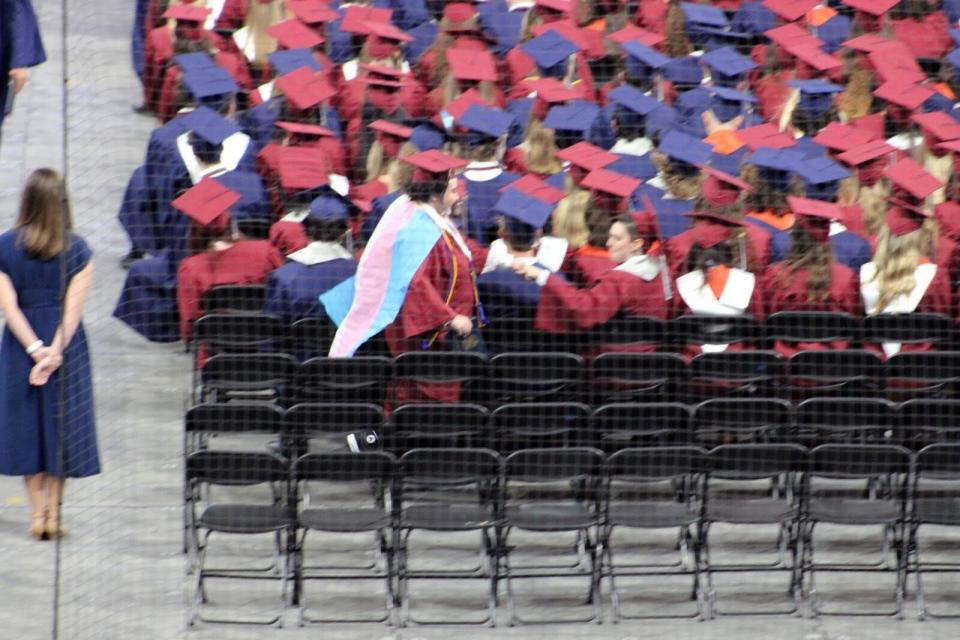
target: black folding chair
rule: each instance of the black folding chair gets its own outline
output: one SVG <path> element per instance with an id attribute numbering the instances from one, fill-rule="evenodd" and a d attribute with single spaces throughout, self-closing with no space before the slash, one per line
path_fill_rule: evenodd
<path id="1" fill-rule="evenodd" d="M 345 437 L 353 433 L 375 431 L 380 433 L 384 424 L 384 415 L 381 406 L 371 403 L 330 402 L 326 403 L 301 403 L 289 408 L 285 413 L 286 430 L 296 457 L 305 454 L 312 443 L 319 448 L 338 450 L 342 450 L 346 444 Z"/>
<path id="2" fill-rule="evenodd" d="M 739 343 L 746 343 L 755 347 L 761 347 L 765 339 L 763 327 L 753 318 L 747 315 L 735 316 L 687 315 L 674 319 L 670 324 L 671 339 L 679 346 L 687 344 L 710 345 L 715 345 Z"/>
<path id="3" fill-rule="evenodd" d="M 194 344 L 198 350 L 203 344 L 213 353 L 229 352 L 238 353 L 249 353 L 274 348 L 287 328 L 278 317 L 257 312 L 219 313 L 205 314 L 194 323 L 192 333 Z"/>
<path id="4" fill-rule="evenodd" d="M 616 345 L 624 347 L 633 347 L 648 346 L 656 349 L 664 344 L 667 334 L 667 325 L 665 321 L 654 317 L 620 315 L 587 334 L 589 344 L 608 345 Z"/>
<path id="5" fill-rule="evenodd" d="M 960 572 L 960 559 L 923 562 L 920 555 L 920 531 L 922 526 L 927 525 L 955 528 L 960 526 L 960 443 L 934 443 L 917 452 L 914 462 L 913 483 L 911 492 L 912 504 L 907 554 L 908 562 L 908 573 L 915 573 L 917 581 L 917 602 L 920 620 L 930 617 L 960 617 L 960 612 L 934 612 L 928 607 L 923 575 L 929 573 L 947 574 Z"/>
<path id="6" fill-rule="evenodd" d="M 782 311 L 770 315 L 764 322 L 767 340 L 786 342 L 801 346 L 805 343 L 818 343 L 853 342 L 859 340 L 860 320 L 846 313 L 802 311 Z"/>
<path id="7" fill-rule="evenodd" d="M 525 448 L 548 448 L 564 446 L 575 446 L 585 438 L 590 409 L 586 404 L 572 402 L 533 402 L 529 403 L 510 403 L 499 406 L 491 413 L 490 428 L 496 440 L 496 448 L 503 453 Z"/>
<path id="8" fill-rule="evenodd" d="M 503 526 L 500 550 L 502 575 L 506 583 L 510 625 L 534 622 L 546 623 L 599 622 L 602 617 L 602 605 L 600 601 L 597 544 L 601 520 L 600 483 L 604 458 L 600 451 L 590 448 L 521 449 L 507 457 L 504 464 Z M 513 584 L 516 580 L 556 578 L 582 576 L 589 579 L 588 604 L 593 604 L 593 616 L 574 620 L 553 618 L 535 621 L 521 619 L 517 613 Z M 510 534 L 517 530 L 542 533 L 576 533 L 577 562 L 564 566 L 555 563 L 512 567 L 511 560 L 521 544 Z"/>
<path id="9" fill-rule="evenodd" d="M 914 313 L 904 314 L 879 314 L 865 317 L 863 321 L 863 341 L 874 343 L 894 343 L 907 344 L 930 343 L 943 345 L 953 340 L 955 332 L 953 320 L 948 315 L 933 313 Z"/>
<path id="10" fill-rule="evenodd" d="M 493 354 L 508 352 L 529 352 L 533 353 L 572 350 L 572 341 L 570 336 L 563 334 L 552 334 L 534 329 L 532 318 L 498 318 L 492 320 L 483 329 L 483 336 L 489 352 Z"/>
<path id="11" fill-rule="evenodd" d="M 884 365 L 886 380 L 887 397 L 894 401 L 905 400 L 920 397 L 932 397 L 947 398 L 956 397 L 960 382 L 960 351 L 919 351 L 915 352 L 901 352 L 891 357 Z"/>
<path id="12" fill-rule="evenodd" d="M 571 353 L 501 353 L 491 359 L 488 375 L 489 387 L 489 396 L 495 404 L 507 402 L 526 402 L 560 400 L 572 400 L 579 397 L 580 389 L 585 374 L 583 360 L 579 355 Z"/>
<path id="13" fill-rule="evenodd" d="M 249 284 L 247 285 L 219 285 L 211 288 L 204 295 L 200 303 L 205 314 L 213 314 L 233 312 L 244 313 L 261 313 L 265 300 L 265 285 Z"/>
<path id="14" fill-rule="evenodd" d="M 691 431 L 690 424 L 692 411 L 686 404 L 667 402 L 637 402 L 635 403 L 611 403 L 596 408 L 591 416 L 587 432 L 593 439 L 592 445 L 608 453 L 613 453 L 624 448 L 686 444 L 691 441 Z"/>
<path id="15" fill-rule="evenodd" d="M 701 353 L 694 357 L 689 366 L 690 379 L 688 389 L 688 400 L 692 402 L 708 398 L 722 397 L 773 397 L 778 395 L 785 368 L 783 359 L 774 351 L 727 351 L 715 353 Z"/>
<path id="16" fill-rule="evenodd" d="M 844 350 L 814 350 L 798 352 L 789 359 L 785 378 L 786 390 L 790 397 L 797 401 L 813 397 L 835 396 L 840 397 L 882 397 L 884 387 L 883 376 L 883 363 L 877 355 L 869 351 L 856 349 Z"/>
<path id="17" fill-rule="evenodd" d="M 460 400 L 466 402 L 483 401 L 482 384 L 488 372 L 488 362 L 486 357 L 478 353 L 470 352 L 438 351 L 417 351 L 403 353 L 395 358 L 395 375 L 397 380 L 403 380 L 419 384 L 429 385 L 434 384 L 438 385 L 461 384 Z"/>
<path id="18" fill-rule="evenodd" d="M 445 447 L 490 448 L 494 445 L 493 431 L 489 425 L 489 411 L 481 405 L 461 403 L 453 404 L 409 404 L 400 406 L 391 414 L 388 426 L 383 435 L 388 449 L 401 454 L 407 450 L 416 448 Z"/>
<path id="19" fill-rule="evenodd" d="M 391 360 L 385 357 L 369 356 L 358 356 L 351 358 L 331 358 L 323 357 L 311 358 L 299 366 L 295 379 L 293 392 L 298 402 L 350 402 L 373 403 L 383 406 L 387 384 L 392 380 L 394 368 Z"/>
<path id="20" fill-rule="evenodd" d="M 303 318 L 290 325 L 287 337 L 287 353 L 296 354 L 299 360 L 304 361 L 314 357 L 324 357 L 328 353 L 337 328 L 326 315 Z"/>
<path id="21" fill-rule="evenodd" d="M 294 479 L 299 485 L 300 504 L 298 523 L 302 532 L 297 544 L 297 577 L 301 623 L 385 622 L 390 620 L 395 604 L 393 553 L 390 538 L 392 519 L 385 500 L 394 475 L 395 460 L 392 455 L 382 452 L 332 452 L 308 454 L 297 460 L 293 468 Z M 362 618 L 341 616 L 321 618 L 311 616 L 308 610 L 304 586 L 309 580 L 338 581 L 365 580 L 383 581 L 385 586 L 386 609 L 383 615 L 373 618 Z M 315 552 L 306 549 L 307 535 L 311 532 L 333 534 L 352 534 L 371 533 L 375 535 L 377 557 L 372 563 L 361 566 L 346 566 L 337 562 L 314 565 L 307 562 L 307 556 Z M 330 551 L 318 553 L 323 556 L 332 556 Z M 377 566 L 382 558 L 383 567 Z"/>
<path id="22" fill-rule="evenodd" d="M 796 408 L 796 417 L 798 433 L 798 442 L 810 447 L 826 443 L 852 443 L 899 444 L 903 438 L 895 431 L 894 405 L 886 400 L 874 398 L 813 398 L 802 402 Z"/>
<path id="23" fill-rule="evenodd" d="M 786 401 L 778 399 L 744 398 L 720 398 L 704 401 L 693 408 L 692 429 L 694 440 L 705 446 L 746 442 L 761 443 L 790 441 L 793 431 L 793 414 L 791 405 Z"/>
<path id="24" fill-rule="evenodd" d="M 802 511 L 798 486 L 806 464 L 807 449 L 795 444 L 735 444 L 718 446 L 708 453 L 708 473 L 704 497 L 704 505 L 698 537 L 701 546 L 702 570 L 707 573 L 709 615 L 756 615 L 794 613 L 799 611 L 801 599 L 801 582 L 799 552 L 799 541 Z M 719 611 L 713 575 L 720 573 L 785 571 L 789 576 L 788 592 L 792 598 L 792 609 L 755 609 L 736 611 Z M 780 529 L 776 544 L 777 558 L 771 562 L 718 564 L 711 560 L 711 526 L 716 523 L 744 527 L 775 524 Z"/>
<path id="25" fill-rule="evenodd" d="M 695 447 L 679 446 L 623 449 L 609 458 L 606 465 L 607 487 L 605 491 L 604 522 L 602 529 L 600 549 L 600 576 L 608 580 L 614 622 L 624 618 L 705 617 L 705 600 L 700 579 L 700 544 L 694 534 L 700 518 L 703 485 L 702 480 L 706 465 L 706 451 Z M 698 606 L 694 613 L 683 615 L 648 614 L 637 616 L 625 616 L 621 610 L 620 595 L 616 585 L 616 577 L 677 576 L 693 576 L 693 594 Z M 678 529 L 680 556 L 674 563 L 640 564 L 618 564 L 614 562 L 614 532 L 616 528 L 637 530 Z M 626 544 L 618 545 L 618 551 L 628 548 Z"/>
<path id="26" fill-rule="evenodd" d="M 243 400 L 277 403 L 283 403 L 297 370 L 297 362 L 292 356 L 276 353 L 221 353 L 206 360 L 199 372 L 194 399 L 199 402 L 209 401 L 220 402 Z"/>
<path id="27" fill-rule="evenodd" d="M 922 398 L 903 402 L 897 407 L 895 420 L 897 432 L 901 439 L 900 443 L 914 450 L 918 450 L 928 445 L 942 442 L 947 443 L 960 443 L 960 399 L 930 399 Z"/>
<path id="28" fill-rule="evenodd" d="M 496 624 L 498 569 L 496 531 L 501 522 L 497 502 L 499 490 L 501 459 L 495 452 L 485 449 L 424 448 L 408 451 L 401 459 L 393 496 L 395 514 L 394 543 L 398 581 L 398 602 L 401 607 L 399 625 L 404 627 L 410 622 L 421 624 Z M 488 584 L 487 615 L 481 620 L 436 620 L 414 619 L 410 613 L 410 584 L 411 580 L 483 580 Z M 474 567 L 456 568 L 411 569 L 409 565 L 410 537 L 417 530 L 443 534 L 479 532 L 481 536 L 480 563 Z M 438 545 L 434 542 L 430 547 L 436 553 Z"/>
<path id="29" fill-rule="evenodd" d="M 295 512 L 284 501 L 288 492 L 289 468 L 288 462 L 272 454 L 208 450 L 194 453 L 187 457 L 185 468 L 187 489 L 196 499 L 190 502 L 191 541 L 196 557 L 195 581 L 189 623 L 192 627 L 197 621 L 210 622 L 282 625 L 282 613 L 266 619 L 238 619 L 206 618 L 201 615 L 200 606 L 207 603 L 205 580 L 217 579 L 281 580 L 281 601 L 285 601 L 290 557 L 282 558 L 281 535 L 296 525 Z M 219 534 L 241 535 L 246 536 L 272 534 L 275 539 L 274 567 L 268 570 L 241 568 L 206 568 L 206 560 L 211 536 L 215 532 Z M 269 483 L 275 500 L 270 504 L 237 502 L 224 503 L 211 500 L 209 488 L 214 485 L 251 486 Z M 198 516 L 196 512 L 203 495 L 206 503 Z M 274 569 L 279 566 L 279 576 Z"/>
<path id="30" fill-rule="evenodd" d="M 807 505 L 804 519 L 802 572 L 807 588 L 810 611 L 813 616 L 832 615 L 902 616 L 906 585 L 907 558 L 905 540 L 907 534 L 906 527 L 907 480 L 911 464 L 910 450 L 895 445 L 873 444 L 825 444 L 811 450 L 807 478 Z M 896 581 L 895 592 L 896 608 L 892 611 L 823 611 L 816 583 L 817 572 L 841 572 L 893 573 Z M 879 562 L 839 563 L 817 562 L 814 557 L 816 548 L 814 530 L 821 522 L 849 527 L 881 527 L 883 531 L 883 547 Z M 848 489 L 836 486 L 838 481 L 855 485 Z M 831 483 L 820 489 L 817 483 L 818 478 Z"/>
<path id="31" fill-rule="evenodd" d="M 593 359 L 590 365 L 591 392 L 599 402 L 650 401 L 671 401 L 677 399 L 681 390 L 685 391 L 688 378 L 687 364 L 679 355 L 664 353 L 603 353 Z"/>

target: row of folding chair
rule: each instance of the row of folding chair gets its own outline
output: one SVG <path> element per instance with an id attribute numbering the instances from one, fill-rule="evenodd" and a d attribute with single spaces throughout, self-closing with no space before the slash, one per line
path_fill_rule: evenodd
<path id="1" fill-rule="evenodd" d="M 791 613 L 804 610 L 811 616 L 831 614 L 817 590 L 817 576 L 824 572 L 887 573 L 894 578 L 893 609 L 858 613 L 902 616 L 909 575 L 915 574 L 921 616 L 934 615 L 925 605 L 922 578 L 927 572 L 960 572 L 960 555 L 952 554 L 945 563 L 926 563 L 920 556 L 920 532 L 925 525 L 960 526 L 960 444 L 934 444 L 916 453 L 895 445 L 826 444 L 810 449 L 791 444 L 730 444 L 708 450 L 691 446 L 628 448 L 608 457 L 592 447 L 520 450 L 504 457 L 488 449 L 414 448 L 399 458 L 385 452 L 306 454 L 292 463 L 267 453 L 200 451 L 187 457 L 186 476 L 189 490 L 198 498 L 189 504 L 196 579 L 192 620 L 201 619 L 205 581 L 214 578 L 269 578 L 281 581 L 282 602 L 298 605 L 300 622 L 365 621 L 496 624 L 501 603 L 506 605 L 508 623 L 603 621 L 606 600 L 614 621 L 626 617 L 618 579 L 642 579 L 646 596 L 664 591 L 663 575 L 687 577 L 692 583 L 690 616 L 704 619 L 726 614 Z M 316 618 L 307 602 L 323 600 L 305 591 L 309 581 L 380 581 L 385 594 L 385 611 L 371 619 Z M 551 581 L 561 578 L 580 578 L 590 612 L 587 618 L 531 620 L 520 615 L 514 588 L 518 581 Z M 476 580 L 484 587 L 483 618 L 440 620 L 410 610 L 412 585 L 425 581 Z M 720 604 L 714 576 L 729 573 L 779 572 L 785 578 L 790 606 L 774 610 L 747 609 L 735 611 Z M 213 534 L 277 535 L 277 565 L 269 575 L 206 566 L 206 554 Z M 772 562 L 724 564 L 713 560 L 712 526 L 722 524 L 736 528 L 776 525 L 780 532 Z M 883 530 L 883 556 L 877 563 L 820 561 L 815 531 L 823 523 L 861 530 L 869 526 Z M 411 564 L 411 537 L 430 533 L 431 550 L 438 539 L 467 532 L 479 533 L 478 562 L 460 567 L 429 568 Z M 632 563 L 619 560 L 636 544 L 614 536 L 614 531 L 677 531 L 679 557 L 672 563 Z M 343 567 L 340 550 L 306 545 L 307 537 L 325 539 L 326 534 L 363 534 L 374 535 L 374 560 L 362 566 Z M 276 499 L 270 504 L 200 503 L 205 485 L 272 484 Z M 529 539 L 559 533 L 576 537 L 566 564 L 525 553 L 540 545 Z M 663 617 L 657 608 L 632 617 Z M 282 612 L 259 622 L 272 623 L 282 619 Z M 351 501 L 342 499 L 347 486 L 352 487 Z M 278 542 L 282 533 L 293 542 L 284 546 Z"/>
<path id="2" fill-rule="evenodd" d="M 221 353 L 207 359 L 195 377 L 193 400 L 263 399 L 288 404 L 311 401 L 370 402 L 384 404 L 393 381 L 460 384 L 462 399 L 490 406 L 515 401 L 577 400 L 593 404 L 621 400 L 694 401 L 715 397 L 782 397 L 792 399 L 824 395 L 888 397 L 895 400 L 927 396 L 954 397 L 960 377 L 960 352 L 946 351 L 901 352 L 884 361 L 872 352 L 862 350 L 802 351 L 787 359 L 774 352 L 749 350 L 699 354 L 688 362 L 674 353 L 602 353 L 588 362 L 575 353 L 503 353 L 490 358 L 474 353 L 412 351 L 391 359 L 372 355 L 343 359 L 316 357 L 301 363 L 290 355 L 271 353 Z"/>

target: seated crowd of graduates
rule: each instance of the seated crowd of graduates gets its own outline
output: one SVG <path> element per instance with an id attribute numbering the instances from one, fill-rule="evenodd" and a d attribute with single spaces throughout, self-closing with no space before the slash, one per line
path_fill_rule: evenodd
<path id="1" fill-rule="evenodd" d="M 449 341 L 504 320 L 528 322 L 529 332 L 577 335 L 627 315 L 667 319 L 687 314 L 764 316 L 783 310 L 836 311 L 854 314 L 934 312 L 954 315 L 960 233 L 960 189 L 954 159 L 960 152 L 960 53 L 959 2 L 924 0 L 718 0 L 714 2 L 553 0 L 452 2 L 397 0 L 337 4 L 336 0 L 151 0 L 144 48 L 143 103 L 160 120 L 149 141 L 144 163 L 131 177 L 118 217 L 132 241 L 128 277 L 114 315 L 152 341 L 188 339 L 205 293 L 216 285 L 266 283 L 265 311 L 289 322 L 326 314 L 320 296 L 355 275 L 365 250 L 387 246 L 384 213 L 406 199 L 427 213 L 441 233 L 410 281 L 400 309 L 383 334 L 390 352 L 450 348 Z M 689 345 L 691 354 L 727 345 Z M 625 347 L 594 344 L 592 352 Z M 900 346 L 882 345 L 889 356 Z"/>

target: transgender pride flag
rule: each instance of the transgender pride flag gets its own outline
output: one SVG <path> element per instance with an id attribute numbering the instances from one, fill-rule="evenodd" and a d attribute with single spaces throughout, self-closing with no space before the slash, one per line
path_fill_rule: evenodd
<path id="1" fill-rule="evenodd" d="M 330 318 L 339 326 L 330 350 L 329 357 L 350 357 L 369 339 L 394 321 L 402 305 L 412 278 L 441 236 L 439 227 L 424 210 L 414 206 L 407 196 L 402 195 L 389 206 L 375 230 L 359 262 L 356 274 L 320 296 L 320 300 Z"/>

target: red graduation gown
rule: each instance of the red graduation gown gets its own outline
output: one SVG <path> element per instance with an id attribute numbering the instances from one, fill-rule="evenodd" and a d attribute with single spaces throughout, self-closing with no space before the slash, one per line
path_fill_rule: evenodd
<path id="1" fill-rule="evenodd" d="M 895 39 L 905 44 L 915 58 L 943 58 L 953 47 L 953 41 L 948 32 L 948 21 L 944 13 L 938 10 L 930 13 L 921 21 L 910 19 L 895 20 L 891 21 L 891 29 Z"/>
<path id="2" fill-rule="evenodd" d="M 589 286 L 597 282 L 604 275 L 616 267 L 616 263 L 611 260 L 606 249 L 585 245 L 569 252 L 561 268 L 562 272 L 572 281 L 577 282 L 583 286 Z"/>
<path id="3" fill-rule="evenodd" d="M 457 315 L 474 316 L 476 307 L 476 293 L 471 262 L 453 238 L 445 234 L 436 243 L 412 279 L 396 320 L 385 328 L 386 343 L 392 355 L 396 356 L 408 351 L 420 351 L 427 345 L 434 350 L 446 350 L 444 326 Z M 401 381 L 395 385 L 395 406 L 416 402 L 458 402 L 460 395 L 460 383 L 413 383 Z"/>
<path id="4" fill-rule="evenodd" d="M 156 113 L 158 109 L 165 72 L 168 62 L 173 58 L 173 36 L 172 31 L 167 25 L 151 29 L 147 34 L 144 46 L 144 68 L 142 76 L 144 104 Z"/>
<path id="5" fill-rule="evenodd" d="M 668 2 L 661 0 L 650 0 L 650 1 L 638 3 L 635 17 L 635 21 L 637 25 L 649 31 L 660 34 L 666 34 L 666 19 L 668 6 Z"/>
<path id="6" fill-rule="evenodd" d="M 242 240 L 223 250 L 209 250 L 183 260 L 178 270 L 177 285 L 177 298 L 180 317 L 181 334 L 185 340 L 189 338 L 193 322 L 203 315 L 201 302 L 204 294 L 214 286 L 233 284 L 261 284 L 272 271 L 283 264 L 283 257 L 268 241 L 256 240 Z"/>
<path id="7" fill-rule="evenodd" d="M 764 229 L 753 225 L 745 225 L 745 229 L 747 237 L 747 265 L 749 272 L 760 273 L 770 265 L 771 259 L 770 252 L 771 234 Z M 665 240 L 664 250 L 671 273 L 675 278 L 683 274 L 686 270 L 687 258 L 693 246 L 693 232 L 692 228 Z"/>
<path id="8" fill-rule="evenodd" d="M 827 299 L 820 302 L 808 302 L 806 289 L 809 273 L 807 269 L 799 269 L 790 274 L 784 262 L 775 263 L 769 267 L 764 275 L 761 289 L 764 297 L 764 311 L 766 315 L 782 311 L 814 311 L 847 313 L 856 317 L 862 315 L 862 306 L 858 283 L 858 276 L 852 269 L 834 260 L 832 265 L 831 278 Z M 786 357 L 803 350 L 845 349 L 849 346 L 847 342 L 816 343 L 789 343 L 777 341 L 774 349 Z"/>

